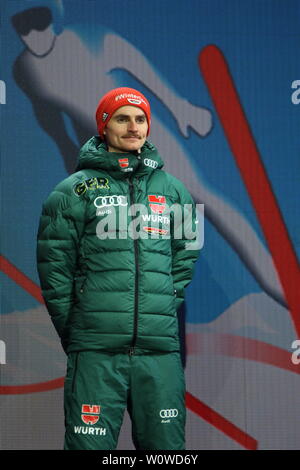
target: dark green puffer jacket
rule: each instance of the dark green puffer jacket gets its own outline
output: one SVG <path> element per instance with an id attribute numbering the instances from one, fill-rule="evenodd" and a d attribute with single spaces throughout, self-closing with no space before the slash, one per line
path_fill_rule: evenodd
<path id="1" fill-rule="evenodd" d="M 49 313 L 66 352 L 95 349 L 119 352 L 135 348 L 135 352 L 156 351 L 179 351 L 177 310 L 184 297 L 184 289 L 191 281 L 194 263 L 200 252 L 196 249 L 186 249 L 186 244 L 192 245 L 190 232 L 182 239 L 174 235 L 174 226 L 181 228 L 180 220 L 170 208 L 174 204 L 189 204 L 191 208 L 189 230 L 195 231 L 196 215 L 195 206 L 190 195 L 182 183 L 173 176 L 162 170 L 163 163 L 154 146 L 148 142 L 143 145 L 141 154 L 133 153 L 122 154 L 107 152 L 105 145 L 97 136 L 92 138 L 81 148 L 77 171 L 57 185 L 44 204 L 37 237 L 37 263 L 43 296 Z"/>

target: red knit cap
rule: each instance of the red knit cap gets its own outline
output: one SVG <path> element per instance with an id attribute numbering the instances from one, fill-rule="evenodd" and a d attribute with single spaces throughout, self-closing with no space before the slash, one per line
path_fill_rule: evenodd
<path id="1" fill-rule="evenodd" d="M 126 87 L 121 87 L 112 90 L 107 93 L 103 96 L 99 102 L 96 112 L 96 118 L 99 135 L 103 140 L 103 132 L 107 124 L 116 110 L 123 106 L 127 106 L 130 105 L 135 106 L 143 110 L 146 116 L 148 123 L 148 130 L 147 135 L 149 135 L 151 122 L 151 114 L 150 105 L 148 101 L 144 95 L 138 91 L 134 89 Z"/>

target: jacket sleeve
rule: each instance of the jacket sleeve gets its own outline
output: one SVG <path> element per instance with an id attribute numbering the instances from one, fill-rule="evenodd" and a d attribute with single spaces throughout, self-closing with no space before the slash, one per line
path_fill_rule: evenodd
<path id="1" fill-rule="evenodd" d="M 173 218 L 172 249 L 172 273 L 176 299 L 175 303 L 177 311 L 184 300 L 184 291 L 191 281 L 193 276 L 194 268 L 195 263 L 199 255 L 200 248 L 199 235 L 199 226 L 197 218 L 197 213 L 195 203 L 186 188 L 182 185 L 180 193 L 180 199 L 177 205 L 178 210 L 174 212 Z"/>
<path id="2" fill-rule="evenodd" d="M 65 352 L 67 347 L 68 337 L 67 325 L 73 302 L 74 277 L 76 270 L 81 233 L 83 229 L 83 221 L 82 212 L 79 207 L 79 203 L 71 206 L 69 197 L 58 191 L 54 190 L 44 204 L 42 209 L 37 236 L 37 265 L 43 297 L 55 328 L 60 338 Z"/>

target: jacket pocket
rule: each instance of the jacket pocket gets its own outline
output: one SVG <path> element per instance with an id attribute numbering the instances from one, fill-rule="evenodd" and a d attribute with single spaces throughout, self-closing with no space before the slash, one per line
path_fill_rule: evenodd
<path id="1" fill-rule="evenodd" d="M 80 294 L 84 293 L 85 289 L 86 281 L 87 281 L 87 277 L 86 275 L 84 276 L 80 276 L 75 279 L 75 287 L 76 295 L 80 295 Z"/>
<path id="2" fill-rule="evenodd" d="M 74 359 L 73 372 L 72 377 L 71 392 L 74 393 L 76 384 L 77 373 L 78 367 L 79 352 L 75 352 L 74 355 Z"/>

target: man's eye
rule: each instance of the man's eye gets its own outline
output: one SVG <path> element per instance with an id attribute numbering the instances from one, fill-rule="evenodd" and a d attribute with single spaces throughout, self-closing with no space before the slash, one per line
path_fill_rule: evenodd
<path id="1" fill-rule="evenodd" d="M 124 117 L 118 117 L 117 120 L 117 122 L 125 122 L 126 120 L 126 118 Z"/>
<path id="2" fill-rule="evenodd" d="M 139 117 L 141 118 L 137 118 L 137 122 L 140 123 L 144 123 L 145 122 L 145 118 L 143 117 Z"/>

